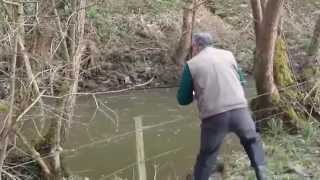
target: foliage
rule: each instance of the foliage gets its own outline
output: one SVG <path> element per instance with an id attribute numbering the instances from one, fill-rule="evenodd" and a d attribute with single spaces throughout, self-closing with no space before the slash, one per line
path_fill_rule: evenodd
<path id="1" fill-rule="evenodd" d="M 169 24 L 167 25 L 172 25 L 172 22 L 177 22 L 177 17 L 181 17 L 177 14 L 178 10 L 177 9 L 181 7 L 180 2 L 176 0 L 156 1 L 158 0 L 148 1 L 139 0 L 137 1 L 130 0 L 128 1 L 120 0 L 118 1 L 109 1 L 102 3 L 97 6 L 90 7 L 87 12 L 87 15 L 96 30 L 97 36 L 98 34 L 99 41 L 104 43 L 121 39 L 120 41 L 126 42 L 130 42 L 133 38 L 139 36 L 139 30 L 141 33 L 147 25 L 156 24 L 160 23 L 164 25 L 166 20 Z"/>

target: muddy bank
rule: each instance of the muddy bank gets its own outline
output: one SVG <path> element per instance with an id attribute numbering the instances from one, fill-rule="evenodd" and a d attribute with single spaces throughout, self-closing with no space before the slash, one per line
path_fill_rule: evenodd
<path id="1" fill-rule="evenodd" d="M 116 62 L 103 62 L 99 69 L 94 71 L 84 71 L 81 81 L 79 83 L 80 91 L 85 92 L 91 92 L 115 90 L 133 87 L 134 86 L 148 82 L 150 82 L 144 88 L 170 87 L 174 87 L 178 85 L 178 80 L 179 76 L 178 69 L 176 65 L 172 63 L 162 63 L 152 61 L 146 62 L 139 61 L 131 62 L 121 61 L 120 63 Z"/>

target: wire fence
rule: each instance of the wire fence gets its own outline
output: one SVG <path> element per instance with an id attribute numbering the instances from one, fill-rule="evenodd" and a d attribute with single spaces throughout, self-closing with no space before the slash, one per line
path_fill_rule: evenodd
<path id="1" fill-rule="evenodd" d="M 62 152 L 67 156 L 71 155 L 84 149 L 99 145 L 100 144 L 110 143 L 133 135 L 138 131 L 135 130 L 131 131 L 109 137 L 104 138 L 91 142 L 87 144 L 83 144 L 75 148 L 71 149 L 67 149 Z M 181 122 L 188 121 L 184 118 L 177 118 L 177 119 L 169 121 L 164 122 L 157 124 L 145 126 L 143 127 L 143 131 L 155 129 Z M 298 88 L 303 85 L 310 82 L 318 81 L 318 79 L 310 79 L 287 87 L 281 88 L 280 91 L 285 91 L 294 88 Z M 133 89 L 131 88 L 123 90 L 109 92 L 101 93 L 103 92 L 93 93 L 79 93 L 79 95 L 91 95 L 94 99 L 96 94 L 109 94 L 128 91 Z M 36 162 L 36 160 L 33 160 L 19 164 L 14 165 L 9 167 L 7 166 L 4 167 L 4 170 L 8 170 L 13 169 L 24 166 Z M 260 122 L 270 120 L 268 119 L 276 118 L 287 112 L 285 110 L 261 119 L 256 120 L 256 122 Z M 134 167 L 137 163 L 135 162 L 123 168 L 111 173 L 103 178 L 104 179 L 108 178 L 118 173 L 130 168 Z M 165 152 L 148 159 L 147 161 L 157 158 L 159 158 L 172 153 L 183 150 L 183 148 L 179 148 L 171 151 Z M 268 107 L 270 108 L 260 109 L 252 112 L 255 113 L 259 111 L 274 110 L 279 107 Z M 45 154 L 40 158 L 45 159 L 55 156 L 55 154 Z M 250 100 L 255 99 L 268 94 L 267 94 L 253 96 L 248 98 Z M 54 108 L 48 106 L 46 110 L 54 111 Z M 142 84 L 144 85 L 150 83 L 152 79 L 147 82 Z M 54 115 L 59 116 L 59 114 L 57 113 Z M 41 96 L 48 97 L 42 94 Z M 25 115 L 27 111 L 22 114 Z M 143 85 L 139 85 L 138 87 Z M 20 119 L 23 117 L 22 115 Z"/>

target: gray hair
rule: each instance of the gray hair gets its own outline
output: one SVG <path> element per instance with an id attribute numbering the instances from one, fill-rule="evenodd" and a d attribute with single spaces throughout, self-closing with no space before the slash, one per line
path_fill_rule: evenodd
<path id="1" fill-rule="evenodd" d="M 200 47 L 200 48 L 204 48 L 209 46 L 213 44 L 213 38 L 210 33 L 194 33 L 192 36 L 192 45 L 196 45 Z"/>

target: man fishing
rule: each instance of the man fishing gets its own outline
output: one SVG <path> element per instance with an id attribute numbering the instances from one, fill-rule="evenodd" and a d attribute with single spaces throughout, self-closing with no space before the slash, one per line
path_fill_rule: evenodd
<path id="1" fill-rule="evenodd" d="M 235 58 L 231 52 L 225 50 L 214 48 L 212 45 L 213 41 L 212 36 L 208 33 L 199 33 L 192 36 L 192 58 L 185 64 L 179 89 L 177 94 L 177 98 L 180 105 L 188 105 L 195 99 L 197 103 L 201 121 L 201 135 L 200 150 L 195 164 L 193 176 L 194 180 L 208 180 L 215 165 L 218 154 L 219 148 L 223 142 L 224 137 L 230 132 L 235 133 L 239 138 L 251 162 L 251 165 L 254 169 L 258 180 L 266 180 L 265 157 L 260 137 L 256 130 L 256 128 L 249 111 L 248 105 L 238 72 L 238 67 Z"/>

